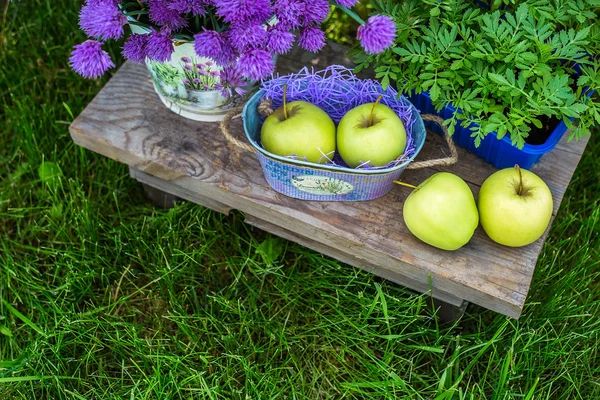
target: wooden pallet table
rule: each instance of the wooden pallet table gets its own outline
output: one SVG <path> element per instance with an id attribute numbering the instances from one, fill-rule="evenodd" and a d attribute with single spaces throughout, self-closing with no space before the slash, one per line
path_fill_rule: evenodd
<path id="1" fill-rule="evenodd" d="M 454 306 L 464 308 L 465 300 L 517 319 L 522 312 L 538 257 L 547 234 L 531 245 L 521 248 L 503 247 L 492 242 L 479 226 L 469 244 L 454 253 L 440 250 L 423 243 L 410 234 L 403 221 L 402 209 L 409 190 L 398 186 L 381 199 L 365 202 L 326 202 L 304 201 L 286 197 L 274 191 L 267 185 L 255 154 L 235 147 L 225 140 L 217 123 L 200 123 L 180 117 L 163 106 L 154 91 L 148 74 L 143 66 L 126 63 L 114 76 L 70 127 L 72 139 L 79 145 L 130 166 L 131 176 L 146 185 L 224 213 L 236 208 L 244 213 L 249 224 L 390 280 Z M 532 170 L 547 182 L 554 197 L 554 216 L 558 209 L 568 184 L 586 146 L 587 140 L 567 144 L 564 137 L 555 150 L 546 155 Z M 485 178 L 495 171 L 493 167 L 460 148 L 458 165 L 443 168 L 405 171 L 402 180 L 417 185 L 439 169 L 455 173 L 467 181 L 476 195 Z M 324 52 L 316 56 L 296 50 L 279 60 L 279 72 L 296 71 L 304 65 L 322 67 L 332 64 L 348 64 L 342 48 L 332 44 Z M 443 139 L 431 133 L 418 160 L 440 156 L 444 150 Z M 240 119 L 232 123 L 232 132 L 244 138 Z"/>

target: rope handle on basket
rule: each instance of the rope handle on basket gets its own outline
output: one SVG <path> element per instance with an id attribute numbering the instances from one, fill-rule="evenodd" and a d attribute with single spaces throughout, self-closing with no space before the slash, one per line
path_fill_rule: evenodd
<path id="1" fill-rule="evenodd" d="M 220 128 L 228 142 L 247 151 L 254 152 L 255 150 L 252 146 L 246 143 L 239 140 L 233 136 L 229 130 L 229 123 L 232 119 L 240 117 L 244 107 L 238 107 L 233 109 L 228 113 L 224 117 L 220 124 Z M 262 98 L 257 108 L 260 114 L 266 117 L 273 113 L 272 104 L 270 99 Z"/>
<path id="2" fill-rule="evenodd" d="M 405 169 L 418 169 L 441 165 L 450 165 L 455 164 L 458 160 L 458 154 L 452 139 L 449 134 L 447 129 L 443 124 L 444 120 L 440 117 L 429 114 L 424 114 L 420 117 L 425 121 L 431 121 L 439 125 L 442 129 L 451 154 L 450 157 L 417 162 L 413 162 L 407 165 Z M 242 107 L 238 107 L 231 110 L 223 119 L 220 124 L 220 128 L 229 143 L 248 151 L 254 152 L 254 148 L 248 144 L 239 140 L 233 136 L 229 130 L 229 122 L 233 119 L 241 116 Z M 271 107 L 271 101 L 263 99 L 259 104 L 258 109 L 259 113 L 265 116 L 270 115 L 273 111 Z"/>
<path id="3" fill-rule="evenodd" d="M 424 161 L 417 162 L 413 162 L 407 165 L 405 169 L 420 169 L 434 166 L 443 165 L 451 165 L 455 164 L 458 160 L 458 154 L 454 143 L 447 129 L 443 124 L 444 120 L 440 117 L 435 115 L 429 114 L 424 114 L 420 117 L 425 121 L 430 121 L 435 123 L 440 126 L 443 131 L 444 135 L 451 154 L 449 157 Z"/>
<path id="4" fill-rule="evenodd" d="M 220 128 L 228 142 L 234 144 L 234 145 L 250 152 L 254 152 L 254 148 L 248 144 L 239 140 L 233 136 L 229 130 L 229 123 L 233 118 L 240 118 L 243 107 L 238 107 L 233 109 L 228 113 L 224 117 L 220 124 Z"/>

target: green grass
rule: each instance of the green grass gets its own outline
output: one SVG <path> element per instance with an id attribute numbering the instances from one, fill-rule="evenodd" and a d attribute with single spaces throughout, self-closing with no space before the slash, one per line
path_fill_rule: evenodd
<path id="1" fill-rule="evenodd" d="M 0 399 L 277 399 L 281 398 L 520 399 L 600 399 L 600 235 L 600 138 L 594 136 L 574 177 L 539 262 L 523 316 L 516 321 L 472 305 L 463 319 L 451 326 L 440 325 L 427 309 L 428 298 L 243 224 L 242 215 L 223 216 L 187 202 L 167 211 L 153 208 L 144 197 L 140 185 L 128 177 L 127 167 L 73 145 L 66 129 L 72 118 L 64 102 L 76 116 L 106 81 L 83 81 L 68 69 L 67 60 L 71 45 L 84 39 L 76 27 L 79 2 L 71 0 L 13 1 L 4 15 L 0 37 L 0 296 Z"/>

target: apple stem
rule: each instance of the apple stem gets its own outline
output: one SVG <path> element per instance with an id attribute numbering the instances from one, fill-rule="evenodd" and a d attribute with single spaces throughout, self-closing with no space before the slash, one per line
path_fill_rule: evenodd
<path id="1" fill-rule="evenodd" d="M 400 185 L 412 188 L 413 189 L 418 189 L 418 187 L 411 184 L 410 184 L 403 182 L 395 180 L 393 182 L 399 185 Z"/>
<path id="2" fill-rule="evenodd" d="M 286 98 L 287 88 L 287 84 L 284 84 L 283 87 L 283 105 L 284 115 L 285 119 L 288 119 L 287 104 Z"/>
<path id="3" fill-rule="evenodd" d="M 519 182 L 518 195 L 521 196 L 523 191 L 523 182 L 522 173 L 520 168 L 518 164 L 515 164 L 514 168 L 515 167 L 519 175 Z"/>
<path id="4" fill-rule="evenodd" d="M 369 123 L 369 127 L 373 125 L 373 116 L 374 110 L 376 106 L 380 101 L 382 99 L 382 95 L 379 95 L 376 101 L 373 106 L 370 114 Z"/>

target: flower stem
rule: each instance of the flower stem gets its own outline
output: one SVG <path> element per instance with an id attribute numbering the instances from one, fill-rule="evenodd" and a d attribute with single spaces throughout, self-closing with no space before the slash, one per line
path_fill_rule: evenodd
<path id="1" fill-rule="evenodd" d="M 339 4 L 332 0 L 329 0 L 329 3 L 334 6 L 338 8 L 357 22 L 361 25 L 364 25 L 366 22 L 357 14 L 353 11 Z"/>
<path id="2" fill-rule="evenodd" d="M 368 125 L 370 128 L 373 124 L 373 116 L 375 108 L 382 98 L 382 95 L 379 95 L 377 99 L 372 108 L 369 119 L 369 125 Z"/>

